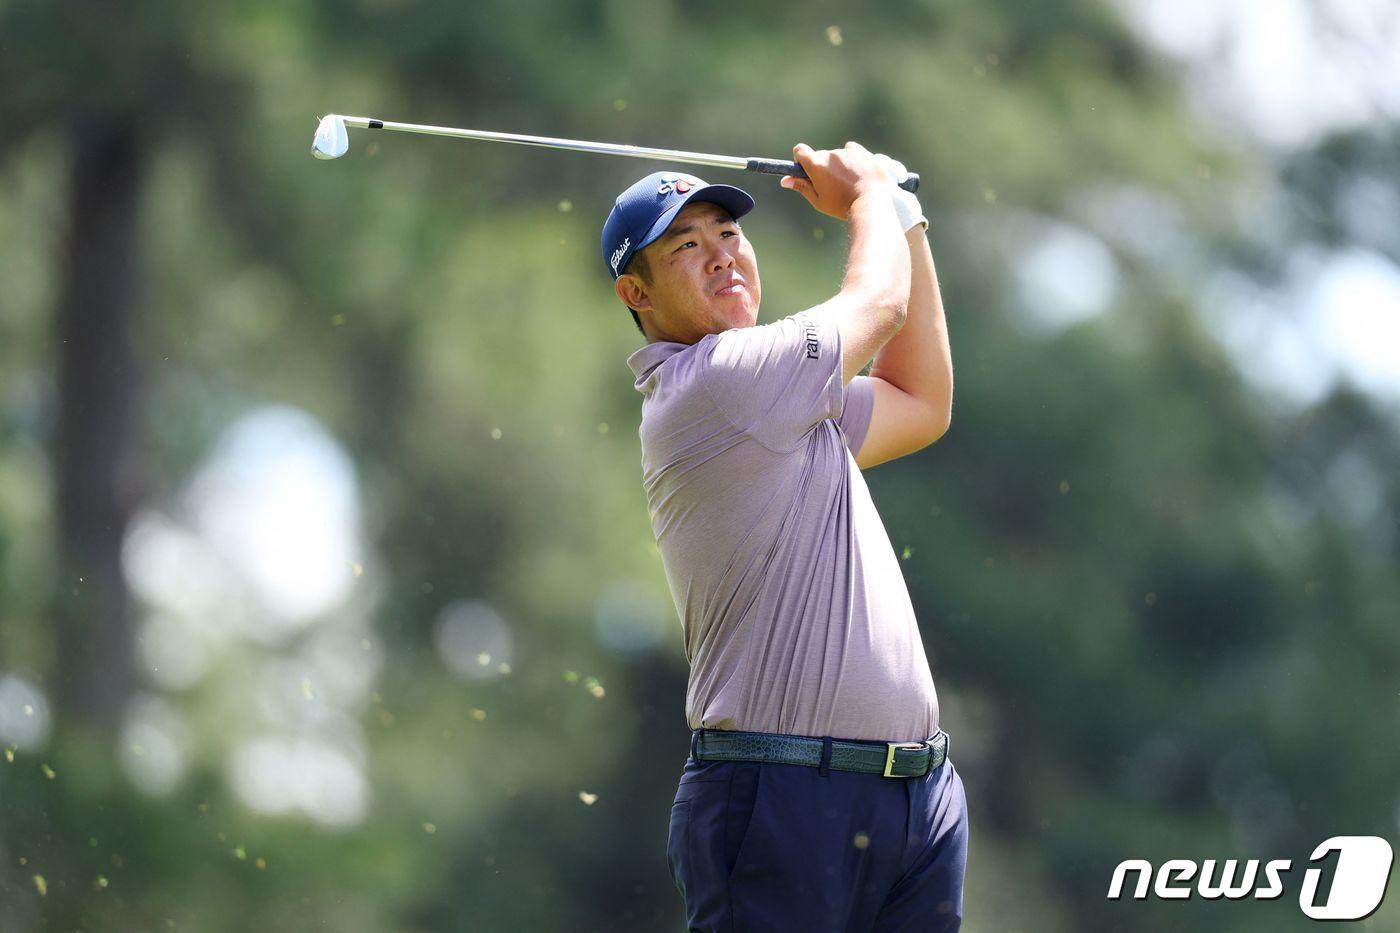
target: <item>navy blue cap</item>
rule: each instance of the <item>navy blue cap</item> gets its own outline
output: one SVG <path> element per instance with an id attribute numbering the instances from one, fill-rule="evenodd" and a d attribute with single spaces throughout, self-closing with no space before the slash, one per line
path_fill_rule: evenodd
<path id="1" fill-rule="evenodd" d="M 603 260 L 614 280 L 623 273 L 635 254 L 660 237 L 685 205 L 693 201 L 712 202 L 725 209 L 735 219 L 749 212 L 755 205 L 753 198 L 743 190 L 729 185 L 709 184 L 691 175 L 673 172 L 657 172 L 642 178 L 627 189 L 617 198 L 603 228 L 601 243 Z"/>

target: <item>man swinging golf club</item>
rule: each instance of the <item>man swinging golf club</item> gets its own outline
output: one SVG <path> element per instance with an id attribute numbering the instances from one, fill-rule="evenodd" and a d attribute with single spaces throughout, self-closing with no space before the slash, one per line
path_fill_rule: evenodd
<path id="1" fill-rule="evenodd" d="M 691 668 L 685 705 L 692 744 L 671 812 L 667 855 L 692 931 L 951 931 L 960 928 L 967 843 L 966 798 L 939 726 L 936 692 L 901 569 L 859 470 L 920 450 L 943 434 L 951 420 L 952 370 L 945 322 L 921 209 L 913 194 L 895 188 L 904 166 L 851 142 L 839 150 L 793 149 L 808 178 L 783 177 L 781 186 L 798 191 L 819 211 L 848 223 L 850 247 L 842 288 L 826 303 L 756 327 L 761 291 L 756 256 L 737 221 L 755 205 L 746 192 L 672 171 L 648 175 L 619 195 L 602 231 L 602 257 L 647 343 L 627 359 L 643 399 L 640 431 L 644 488 Z"/>

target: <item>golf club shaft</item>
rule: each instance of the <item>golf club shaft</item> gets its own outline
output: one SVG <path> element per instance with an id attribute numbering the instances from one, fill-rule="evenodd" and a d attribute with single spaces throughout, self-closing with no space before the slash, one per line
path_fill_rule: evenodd
<path id="1" fill-rule="evenodd" d="M 729 168 L 778 175 L 790 175 L 802 178 L 807 177 L 801 166 L 794 162 L 753 157 L 742 157 L 616 144 L 396 122 L 356 116 L 341 116 L 347 127 L 379 129 L 418 134 L 470 139 L 652 159 L 662 161 Z M 913 192 L 919 187 L 919 176 L 913 172 L 898 182 L 900 188 Z"/>

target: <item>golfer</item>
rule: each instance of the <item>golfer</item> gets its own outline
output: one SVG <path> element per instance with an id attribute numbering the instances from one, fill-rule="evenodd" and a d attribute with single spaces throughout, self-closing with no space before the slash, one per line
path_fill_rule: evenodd
<path id="1" fill-rule="evenodd" d="M 654 532 L 679 616 L 690 672 L 685 708 L 692 739 L 670 817 L 667 856 L 692 931 L 951 931 L 960 928 L 968 820 L 962 783 L 948 757 L 933 680 L 901 569 L 859 470 L 925 448 L 949 426 L 952 389 L 950 350 L 924 219 L 916 198 L 893 185 L 904 166 L 849 142 L 840 150 L 793 149 L 808 178 L 783 177 L 781 184 L 849 227 L 849 254 L 840 290 L 826 302 L 766 325 L 756 325 L 762 290 L 755 253 L 738 222 L 755 204 L 745 191 L 669 171 L 646 176 L 619 195 L 602 231 L 602 257 L 647 343 L 627 359 L 643 398 L 640 431 L 643 480 Z"/>

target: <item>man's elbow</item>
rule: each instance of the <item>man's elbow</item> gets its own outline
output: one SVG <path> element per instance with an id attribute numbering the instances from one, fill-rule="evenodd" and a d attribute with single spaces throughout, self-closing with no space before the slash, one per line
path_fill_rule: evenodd
<path id="1" fill-rule="evenodd" d="M 890 339 L 899 332 L 907 321 L 908 309 L 908 294 L 890 290 L 877 296 L 871 301 L 880 322 L 882 332 Z"/>
<path id="2" fill-rule="evenodd" d="M 880 340 L 882 344 L 896 335 L 906 322 L 908 314 L 909 294 L 882 280 L 847 283 L 838 297 L 845 299 L 846 312 L 853 321 L 859 321 L 863 330 Z"/>
<path id="3" fill-rule="evenodd" d="M 929 446 L 940 439 L 950 428 L 952 415 L 951 404 L 931 404 L 927 415 L 921 437 L 923 447 Z"/>
<path id="4" fill-rule="evenodd" d="M 945 417 L 937 422 L 931 436 L 929 443 L 931 444 L 942 438 L 948 431 L 951 426 L 951 412 Z"/>

